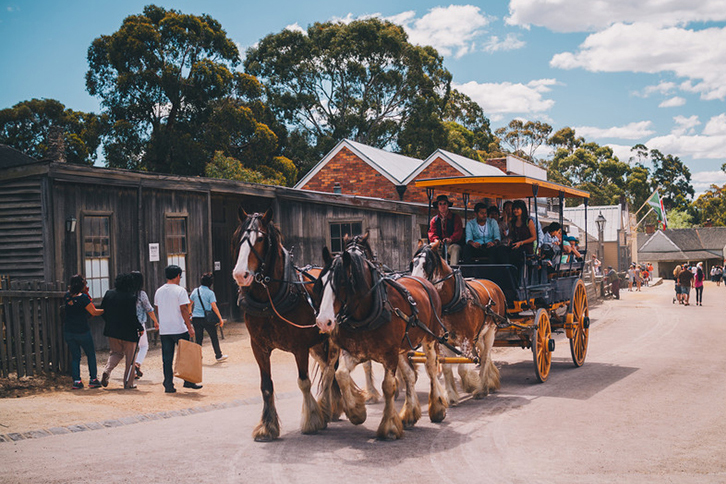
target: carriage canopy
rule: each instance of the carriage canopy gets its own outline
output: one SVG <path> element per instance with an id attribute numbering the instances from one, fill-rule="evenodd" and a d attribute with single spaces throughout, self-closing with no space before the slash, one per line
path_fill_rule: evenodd
<path id="1" fill-rule="evenodd" d="M 453 177 L 417 180 L 415 186 L 428 189 L 441 190 L 456 193 L 465 193 L 475 197 L 500 198 L 507 199 L 535 197 L 546 197 L 557 198 L 561 194 L 566 198 L 582 198 L 589 199 L 589 193 L 581 190 L 550 182 L 523 176 L 470 176 L 466 177 Z"/>

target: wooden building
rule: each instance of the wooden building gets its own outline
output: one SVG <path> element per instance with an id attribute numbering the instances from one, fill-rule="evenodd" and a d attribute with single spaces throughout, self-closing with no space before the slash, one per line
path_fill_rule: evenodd
<path id="1" fill-rule="evenodd" d="M 203 272 L 214 272 L 216 293 L 223 316 L 235 319 L 240 317 L 236 303 L 237 288 L 232 279 L 231 237 L 238 224 L 238 209 L 241 205 L 249 213 L 274 208 L 276 222 L 284 234 L 286 247 L 293 250 L 296 265 L 321 264 L 323 245 L 339 251 L 344 234 L 370 230 L 372 245 L 379 259 L 394 269 L 407 268 L 422 226 L 428 222 L 426 204 L 404 203 L 354 195 L 325 193 L 207 178 L 166 175 L 35 160 L 9 147 L 0 147 L 0 273 L 15 279 L 54 281 L 68 281 L 71 275 L 81 272 L 87 277 L 93 298 L 99 301 L 118 273 L 139 270 L 146 276 L 145 288 L 150 297 L 165 282 L 163 268 L 173 262 L 185 268 L 182 283 L 189 291 L 197 286 Z"/>

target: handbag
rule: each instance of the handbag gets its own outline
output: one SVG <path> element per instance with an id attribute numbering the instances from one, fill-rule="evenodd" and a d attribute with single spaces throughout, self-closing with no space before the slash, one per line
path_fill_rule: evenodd
<path id="1" fill-rule="evenodd" d="M 199 289 L 197 289 L 198 296 L 199 298 L 200 304 L 204 312 L 204 318 L 205 322 L 215 324 L 219 322 L 219 319 L 214 311 L 209 310 L 209 311 L 205 309 L 203 302 Z"/>
<path id="2" fill-rule="evenodd" d="M 189 382 L 198 384 L 202 382 L 202 346 L 195 343 L 184 339 L 179 339 L 174 364 L 174 376 Z"/>

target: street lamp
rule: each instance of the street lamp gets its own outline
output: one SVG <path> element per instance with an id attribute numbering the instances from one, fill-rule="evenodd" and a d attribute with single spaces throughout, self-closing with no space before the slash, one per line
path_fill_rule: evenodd
<path id="1" fill-rule="evenodd" d="M 598 253 L 598 257 L 602 263 L 604 259 L 603 248 L 603 238 L 604 228 L 607 220 L 601 213 L 596 217 L 595 222 L 597 226 L 598 230 L 598 240 L 599 244 Z"/>

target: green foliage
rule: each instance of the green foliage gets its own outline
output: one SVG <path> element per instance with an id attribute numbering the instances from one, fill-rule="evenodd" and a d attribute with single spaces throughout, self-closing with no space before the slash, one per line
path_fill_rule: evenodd
<path id="1" fill-rule="evenodd" d="M 276 166 L 275 157 L 279 156 L 279 142 L 273 116 L 261 101 L 262 85 L 252 76 L 233 70 L 239 63 L 238 49 L 217 21 L 207 15 L 191 15 L 150 5 L 141 14 L 127 17 L 117 32 L 94 40 L 88 52 L 89 69 L 85 77 L 88 92 L 101 98 L 104 111 L 110 117 L 111 127 L 105 150 L 107 162 L 110 166 L 187 175 L 199 175 L 205 172 L 207 164 L 218 150 L 253 170 Z"/>
<path id="2" fill-rule="evenodd" d="M 56 130 L 63 140 L 65 160 L 70 163 L 92 165 L 96 160 L 104 129 L 105 119 L 92 113 L 77 112 L 67 108 L 59 101 L 51 99 L 34 99 L 16 104 L 11 108 L 0 110 L 0 143 L 11 146 L 35 158 L 42 159 L 49 156 L 49 138 L 53 136 L 52 132 Z"/>
<path id="3" fill-rule="evenodd" d="M 211 178 L 227 179 L 252 183 L 276 185 L 285 185 L 285 176 L 280 173 L 273 173 L 266 168 L 266 173 L 243 167 L 239 160 L 224 155 L 220 150 L 214 154 L 212 161 L 206 165 L 204 175 Z"/>
<path id="4" fill-rule="evenodd" d="M 307 169 L 344 137 L 377 147 L 396 146 L 405 154 L 419 156 L 425 152 L 424 157 L 445 144 L 447 137 L 442 115 L 450 90 L 451 75 L 443 66 L 443 60 L 433 48 L 411 45 L 402 27 L 377 19 L 367 19 L 348 23 L 337 22 L 315 23 L 304 32 L 286 30 L 267 36 L 246 53 L 245 71 L 260 78 L 266 89 L 268 104 L 278 118 L 284 122 L 290 134 L 284 153 L 302 169 Z"/>
<path id="5" fill-rule="evenodd" d="M 514 119 L 505 127 L 497 129 L 495 133 L 502 143 L 510 147 L 512 153 L 525 159 L 536 162 L 535 153 L 541 145 L 547 143 L 551 132 L 552 128 L 549 124 L 538 121 L 526 121 Z"/>
<path id="6" fill-rule="evenodd" d="M 652 177 L 654 186 L 660 187 L 659 192 L 663 200 L 663 204 L 666 210 L 679 209 L 683 210 L 687 208 L 691 202 L 688 200 L 693 198 L 695 192 L 691 184 L 691 177 L 690 170 L 681 161 L 678 157 L 670 154 L 664 155 L 658 150 L 654 149 L 650 151 L 650 155 L 654 168 Z"/>
<path id="7" fill-rule="evenodd" d="M 685 210 L 676 210 L 678 209 L 667 212 L 667 228 L 670 229 L 691 228 L 694 224 L 694 217 Z"/>
<path id="8" fill-rule="evenodd" d="M 716 185 L 711 185 L 709 190 L 697 198 L 693 204 L 698 211 L 701 223 L 705 222 L 708 218 L 715 226 L 726 226 L 726 185 L 720 187 Z M 669 224 L 671 219 L 669 213 Z"/>

